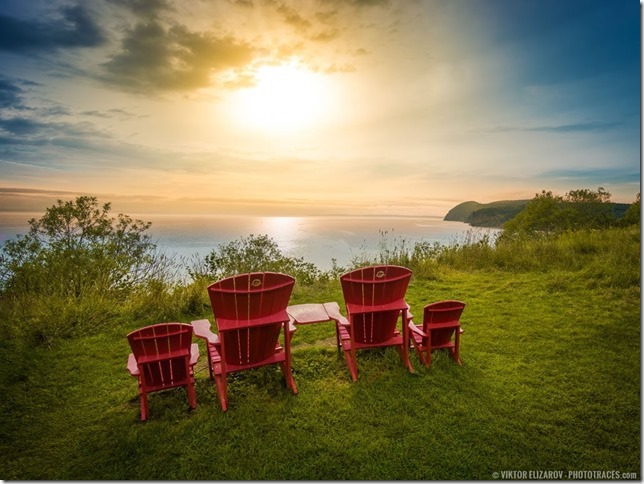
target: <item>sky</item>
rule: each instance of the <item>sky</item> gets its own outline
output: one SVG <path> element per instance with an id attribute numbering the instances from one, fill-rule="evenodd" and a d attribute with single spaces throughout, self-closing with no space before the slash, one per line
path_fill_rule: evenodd
<path id="1" fill-rule="evenodd" d="M 631 203 L 640 191 L 640 3 L 636 0 L 189 0 L 28 0 L 0 0 L 0 211 L 40 211 L 58 200 L 89 194 L 125 213 L 197 213 L 293 216 L 325 214 L 441 216 L 458 203 L 532 198 L 543 189 L 561 195 L 573 189 L 602 187 L 612 194 L 612 201 Z"/>

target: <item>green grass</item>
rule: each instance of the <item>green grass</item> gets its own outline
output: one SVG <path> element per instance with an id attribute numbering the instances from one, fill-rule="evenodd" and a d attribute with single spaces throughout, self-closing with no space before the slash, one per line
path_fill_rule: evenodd
<path id="1" fill-rule="evenodd" d="M 150 419 L 140 423 L 136 381 L 124 370 L 129 350 L 124 334 L 144 324 L 141 320 L 113 327 L 98 334 L 59 341 L 50 348 L 19 347 L 8 343 L 0 345 L 2 399 L 0 405 L 0 477 L 7 480 L 48 479 L 188 479 L 225 480 L 258 479 L 423 479 L 492 479 L 493 473 L 508 470 L 563 470 L 613 470 L 636 473 L 640 479 L 640 286 L 629 277 L 619 283 L 589 263 L 581 267 L 517 271 L 444 267 L 431 278 L 414 278 L 406 297 L 418 319 L 425 304 L 448 297 L 465 301 L 461 354 L 464 366 L 459 367 L 444 353 L 436 352 L 431 369 L 424 368 L 414 354 L 411 359 L 417 372 L 409 375 L 393 349 L 358 353 L 359 381 L 352 384 L 344 360 L 335 348 L 332 323 L 300 326 L 294 336 L 293 365 L 299 395 L 289 393 L 277 368 L 265 368 L 233 375 L 229 387 L 229 411 L 222 413 L 207 372 L 204 345 L 196 373 L 197 409 L 189 412 L 184 388 L 157 393 L 150 396 Z M 290 303 L 342 301 L 338 283 L 297 289 Z"/>

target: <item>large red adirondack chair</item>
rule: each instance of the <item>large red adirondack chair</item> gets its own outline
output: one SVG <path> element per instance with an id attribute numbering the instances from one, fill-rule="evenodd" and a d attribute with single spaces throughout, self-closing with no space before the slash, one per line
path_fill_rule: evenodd
<path id="1" fill-rule="evenodd" d="M 455 361 L 461 366 L 460 353 L 460 335 L 463 331 L 459 321 L 465 306 L 464 302 L 453 300 L 445 300 L 426 305 L 424 308 L 423 321 L 422 325 L 414 325 L 413 320 L 409 322 L 413 344 L 419 358 L 427 368 L 431 365 L 431 352 L 436 349 L 447 348 Z"/>
<path id="2" fill-rule="evenodd" d="M 217 336 L 211 332 L 209 320 L 192 321 L 196 336 L 207 341 L 210 375 L 215 381 L 222 409 L 226 411 L 228 406 L 227 387 L 227 374 L 234 372 L 272 364 L 279 364 L 289 389 L 296 395 L 297 389 L 292 375 L 290 347 L 291 337 L 295 327 L 290 324 L 286 310 L 295 281 L 292 277 L 281 273 L 265 272 L 241 274 L 223 279 L 210 285 L 208 290 L 218 332 Z M 278 340 L 283 327 L 284 331 L 284 347 Z"/>
<path id="3" fill-rule="evenodd" d="M 353 381 L 356 381 L 358 372 L 356 356 L 356 350 L 378 347 L 394 346 L 399 352 L 403 362 L 410 372 L 414 371 L 409 359 L 408 327 L 409 307 L 404 298 L 412 274 L 411 270 L 403 267 L 390 265 L 379 265 L 361 268 L 343 274 L 340 278 L 347 314 L 347 320 L 338 319 L 336 324 L 345 358 Z M 402 335 L 397 328 L 397 321 L 402 317 Z"/>
<path id="4" fill-rule="evenodd" d="M 141 410 L 141 420 L 145 421 L 148 417 L 148 393 L 180 386 L 187 386 L 189 407 L 196 408 L 196 400 L 194 382 L 194 367 L 199 357 L 199 349 L 197 344 L 192 342 L 193 329 L 191 325 L 173 322 L 153 325 L 136 330 L 126 335 L 132 351 L 129 356 L 127 368 L 131 375 L 138 379 Z"/>

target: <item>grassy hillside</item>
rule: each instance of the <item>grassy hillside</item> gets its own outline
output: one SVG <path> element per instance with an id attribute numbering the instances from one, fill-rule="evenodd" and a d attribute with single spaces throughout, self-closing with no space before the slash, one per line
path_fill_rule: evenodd
<path id="1" fill-rule="evenodd" d="M 451 209 L 443 219 L 447 221 L 459 221 L 467 223 L 473 226 L 490 227 L 502 227 L 505 222 L 513 218 L 526 206 L 528 200 L 506 200 L 483 204 L 473 201 L 464 202 Z"/>
<path id="2" fill-rule="evenodd" d="M 444 218 L 445 221 L 455 221 L 466 222 L 467 219 L 472 212 L 481 208 L 484 204 L 474 201 L 467 201 L 457 205 L 448 211 Z"/>
<path id="3" fill-rule="evenodd" d="M 464 222 L 477 227 L 493 227 L 502 228 L 504 223 L 512 219 L 525 208 L 529 200 L 506 200 L 484 204 L 474 201 L 470 201 L 464 202 L 454 207 L 445 215 L 444 220 L 449 221 L 457 221 Z M 623 217 L 630 204 L 620 203 L 609 203 L 613 215 L 617 218 Z"/>
<path id="4" fill-rule="evenodd" d="M 261 479 L 338 480 L 494 480 L 507 470 L 562 471 L 566 480 L 569 470 L 615 470 L 641 480 L 640 327 L 640 227 L 565 234 L 552 240 L 512 242 L 500 247 L 476 244 L 426 252 L 394 250 L 389 262 L 407 264 L 415 272 L 406 297 L 417 319 L 428 302 L 450 298 L 465 301 L 460 368 L 443 352 L 435 352 L 431 369 L 426 369 L 413 354 L 414 375 L 407 372 L 393 349 L 358 352 L 359 380 L 352 384 L 343 358 L 335 349 L 332 323 L 300 326 L 294 335 L 293 370 L 300 394 L 292 395 L 285 387 L 278 368 L 265 368 L 234 375 L 229 384 L 230 411 L 220 412 L 213 384 L 209 381 L 204 344 L 196 371 L 197 410 L 189 412 L 183 388 L 150 395 L 150 420 L 141 424 L 136 384 L 125 369 L 129 349 L 125 335 L 137 327 L 158 321 L 149 316 L 114 324 L 91 335 L 58 341 L 50 347 L 29 347 L 6 341 L 0 343 L 2 399 L 0 403 L 0 477 L 9 480 L 53 479 L 74 480 L 257 480 Z M 343 301 L 336 279 L 310 286 L 297 285 L 291 303 Z M 183 315 L 182 322 L 213 316 L 207 311 Z M 158 294 L 158 305 L 167 296 Z"/>

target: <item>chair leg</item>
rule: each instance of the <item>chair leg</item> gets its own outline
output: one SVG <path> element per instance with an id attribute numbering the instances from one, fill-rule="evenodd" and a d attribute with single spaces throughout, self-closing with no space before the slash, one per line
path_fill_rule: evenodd
<path id="1" fill-rule="evenodd" d="M 191 409 L 195 409 L 197 405 L 196 403 L 196 399 L 195 384 L 194 375 L 192 370 L 191 368 L 191 373 L 190 380 L 187 386 L 188 397 L 189 405 Z"/>
<path id="2" fill-rule="evenodd" d="M 213 372 L 215 376 L 215 380 L 216 388 L 222 409 L 223 412 L 227 411 L 228 402 L 227 393 L 227 383 L 226 374 L 222 372 L 221 365 L 216 365 L 220 368 L 215 368 Z"/>
<path id="3" fill-rule="evenodd" d="M 211 348 L 207 347 L 208 366 L 209 374 L 211 380 L 214 380 L 213 365 L 211 352 Z"/>
<path id="4" fill-rule="evenodd" d="M 351 378 L 353 382 L 357 381 L 357 372 L 358 374 L 357 365 L 357 361 L 355 351 L 355 349 L 351 348 L 350 349 L 344 348 L 343 344 L 343 351 L 346 363 L 350 372 Z"/>
<path id="5" fill-rule="evenodd" d="M 424 353 L 425 352 L 422 346 L 422 342 L 418 344 L 412 334 L 411 338 L 411 347 L 413 347 L 417 355 L 421 362 L 424 366 L 428 366 L 427 360 L 426 359 Z"/>
<path id="6" fill-rule="evenodd" d="M 148 404 L 147 393 L 142 391 L 140 394 L 140 405 L 141 421 L 146 421 L 148 417 Z"/>
<path id="7" fill-rule="evenodd" d="M 455 360 L 459 366 L 462 366 L 462 363 L 460 359 L 460 332 L 458 328 L 455 332 L 455 345 L 453 353 L 453 356 Z"/>
<path id="8" fill-rule="evenodd" d="M 406 367 L 410 373 L 415 373 L 414 369 L 411 363 L 409 352 L 409 341 L 410 337 L 407 317 L 403 315 L 403 328 L 402 335 L 403 339 L 401 351 L 401 356 L 403 363 Z"/>
<path id="9" fill-rule="evenodd" d="M 280 362 L 280 368 L 285 379 L 287 387 L 291 390 L 293 394 L 297 394 L 298 392 L 292 372 L 290 365 L 285 362 Z"/>

